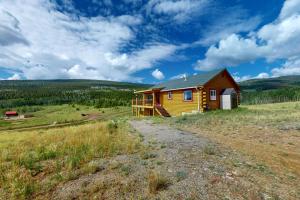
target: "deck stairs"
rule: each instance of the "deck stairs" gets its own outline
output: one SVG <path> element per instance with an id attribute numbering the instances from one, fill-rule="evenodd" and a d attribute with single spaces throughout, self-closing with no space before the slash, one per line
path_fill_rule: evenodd
<path id="1" fill-rule="evenodd" d="M 171 117 L 171 115 L 166 111 L 168 110 L 166 110 L 160 105 L 155 105 L 155 109 L 161 116 L 166 117 Z"/>

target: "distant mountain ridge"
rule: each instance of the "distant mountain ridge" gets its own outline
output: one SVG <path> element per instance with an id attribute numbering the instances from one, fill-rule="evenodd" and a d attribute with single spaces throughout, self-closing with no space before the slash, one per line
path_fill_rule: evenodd
<path id="1" fill-rule="evenodd" d="M 240 82 L 239 85 L 240 85 L 242 90 L 247 91 L 258 91 L 271 90 L 289 88 L 299 88 L 300 90 L 300 75 L 292 75 L 290 76 L 284 76 L 272 78 L 258 79 L 253 79 L 245 81 Z"/>
<path id="2" fill-rule="evenodd" d="M 152 86 L 153 85 L 147 84 L 138 83 L 122 82 L 113 81 L 99 80 L 77 79 L 58 79 L 54 80 L 0 80 L 0 89 L 27 87 L 41 87 L 52 88 L 59 87 L 73 89 L 79 89 L 100 88 L 106 88 L 127 89 L 139 89 L 148 88 Z"/>

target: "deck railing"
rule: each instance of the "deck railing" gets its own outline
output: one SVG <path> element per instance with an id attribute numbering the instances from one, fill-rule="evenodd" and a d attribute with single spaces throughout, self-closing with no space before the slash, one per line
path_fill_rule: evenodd
<path id="1" fill-rule="evenodd" d="M 141 99 L 132 99 L 132 106 L 153 106 L 153 100 L 151 99 L 139 100 Z"/>

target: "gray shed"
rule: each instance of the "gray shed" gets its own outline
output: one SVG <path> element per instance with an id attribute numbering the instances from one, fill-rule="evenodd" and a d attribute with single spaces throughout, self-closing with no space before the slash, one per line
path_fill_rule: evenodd
<path id="1" fill-rule="evenodd" d="M 228 110 L 238 107 L 237 97 L 237 93 L 234 88 L 228 88 L 224 90 L 221 95 L 221 109 Z"/>

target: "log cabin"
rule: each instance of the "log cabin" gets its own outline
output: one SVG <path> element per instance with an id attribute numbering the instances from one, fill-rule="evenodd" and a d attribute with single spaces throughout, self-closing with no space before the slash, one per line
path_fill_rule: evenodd
<path id="1" fill-rule="evenodd" d="M 227 69 L 222 69 L 213 71 L 169 81 L 156 85 L 146 90 L 140 91 L 135 91 L 136 98 L 132 100 L 132 113 L 136 116 L 154 116 L 158 115 L 166 117 L 182 115 L 203 112 L 210 110 L 223 109 L 232 109 L 238 107 L 240 96 L 240 89 L 238 85 L 230 74 Z"/>

